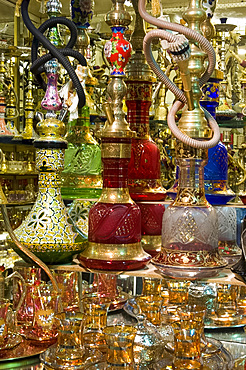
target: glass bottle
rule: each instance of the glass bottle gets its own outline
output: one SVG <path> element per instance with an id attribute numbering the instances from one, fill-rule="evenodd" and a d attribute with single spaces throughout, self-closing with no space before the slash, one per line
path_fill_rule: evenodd
<path id="1" fill-rule="evenodd" d="M 67 136 L 68 143 L 68 147 L 65 152 L 65 156 L 64 169 L 62 173 L 62 197 L 65 199 L 75 199 L 79 198 L 88 199 L 98 198 L 101 193 L 102 180 L 101 175 L 101 150 L 99 145 L 90 132 L 90 115 L 88 106 L 84 106 L 83 108 L 79 109 L 78 113 L 79 115 L 78 119 L 71 122 L 70 130 Z"/>

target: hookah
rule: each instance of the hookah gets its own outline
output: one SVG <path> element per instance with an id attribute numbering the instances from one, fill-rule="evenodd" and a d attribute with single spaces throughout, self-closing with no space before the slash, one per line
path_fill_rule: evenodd
<path id="1" fill-rule="evenodd" d="M 204 169 L 208 156 L 208 149 L 216 145 L 220 138 L 219 128 L 215 120 L 207 110 L 201 109 L 199 102 L 201 94 L 200 88 L 212 75 L 215 65 L 215 54 L 210 42 L 200 34 L 199 25 L 201 17 L 198 21 L 194 15 L 194 8 L 200 8 L 198 0 L 191 0 L 190 5 L 183 18 L 189 24 L 191 28 L 157 19 L 149 15 L 145 9 L 144 0 L 139 0 L 139 14 L 149 23 L 161 28 L 149 32 L 144 38 L 144 50 L 147 61 L 157 75 L 178 98 L 171 108 L 167 118 L 169 128 L 177 139 L 176 152 L 176 158 L 180 171 L 178 183 L 177 195 L 174 201 L 164 212 L 162 234 L 162 246 L 161 251 L 152 261 L 164 276 L 183 279 L 190 278 L 194 279 L 217 275 L 220 269 L 225 267 L 226 263 L 220 256 L 218 250 L 218 222 L 216 210 L 206 201 L 204 187 Z M 168 49 L 174 60 L 179 66 L 184 88 L 184 92 L 171 82 L 160 69 L 151 52 L 151 41 L 155 38 L 161 38 L 166 40 Z M 187 105 L 182 111 L 178 126 L 175 122 L 175 115 L 186 102 Z M 205 56 L 207 52 L 208 63 L 205 72 L 200 76 L 204 69 L 203 62 Z M 181 33 L 181 35 L 172 34 L 164 29 Z M 190 47 L 186 37 L 192 41 Z"/>
<path id="2" fill-rule="evenodd" d="M 6 108 L 5 93 L 4 93 L 6 85 L 4 81 L 6 72 L 5 65 L 4 60 L 5 62 L 4 53 L 2 53 L 0 59 L 0 138 L 1 142 L 8 142 L 12 140 L 14 136 L 13 134 L 8 128 L 5 122 L 5 112 Z"/>
<path id="3" fill-rule="evenodd" d="M 18 130 L 16 124 L 16 120 L 19 115 L 18 106 L 17 108 L 18 103 L 18 99 L 14 86 L 13 75 L 14 77 L 14 64 L 12 60 L 13 59 L 10 59 L 8 75 L 7 77 L 9 81 L 8 86 L 8 95 L 6 103 L 6 114 L 7 126 L 9 130 L 13 133 L 14 137 L 14 141 L 18 141 L 22 139 L 21 135 Z"/>
<path id="4" fill-rule="evenodd" d="M 33 142 L 36 149 L 36 165 L 39 172 L 39 191 L 37 199 L 31 211 L 25 220 L 15 231 L 16 235 L 22 244 L 31 250 L 47 264 L 67 263 L 71 261 L 74 254 L 83 250 L 84 246 L 85 237 L 76 227 L 68 215 L 65 206 L 61 197 L 60 180 L 60 172 L 62 171 L 64 163 L 64 155 L 67 143 L 64 138 L 65 130 L 65 126 L 62 120 L 66 114 L 66 109 L 62 109 L 62 103 L 57 92 L 58 66 L 58 60 L 67 71 L 74 84 L 79 100 L 78 107 L 82 108 L 85 103 L 85 98 L 83 90 L 78 78 L 66 56 L 71 56 L 77 59 L 81 65 L 85 65 L 86 61 L 82 55 L 76 51 L 72 49 L 76 41 L 77 31 L 75 25 L 68 19 L 61 17 L 52 17 L 45 22 L 37 29 L 32 23 L 28 14 L 28 10 L 29 0 L 24 0 L 21 5 L 23 20 L 28 29 L 34 36 L 32 47 L 32 65 L 31 70 L 36 76 L 37 80 L 46 92 L 43 100 L 41 104 L 43 109 L 48 110 L 45 120 L 39 113 L 40 121 L 37 125 L 37 130 L 40 137 Z M 43 34 L 48 28 L 53 27 L 58 24 L 64 24 L 71 30 L 71 36 L 68 43 L 64 49 L 58 50 Z M 37 59 L 39 43 L 48 49 L 49 53 Z M 47 86 L 40 74 L 45 70 L 47 74 Z M 60 110 L 61 110 L 57 120 L 56 112 Z"/>
<path id="5" fill-rule="evenodd" d="M 25 100 L 25 127 L 23 132 L 22 133 L 22 138 L 24 142 L 28 142 L 38 138 L 38 136 L 35 131 L 33 125 L 34 112 L 34 108 L 33 87 L 33 78 L 31 73 L 29 70 L 28 77 L 28 81 L 27 92 Z"/>
<path id="6" fill-rule="evenodd" d="M 135 131 L 136 135 L 132 138 L 131 151 L 131 158 L 128 169 L 128 185 L 131 198 L 139 205 L 141 212 L 142 245 L 145 251 L 153 256 L 157 254 L 161 246 L 161 226 L 162 216 L 166 206 L 157 202 L 162 201 L 166 198 L 166 192 L 161 183 L 160 160 L 160 151 L 157 145 L 150 136 L 149 129 L 149 111 L 151 103 L 153 74 L 146 62 L 142 49 L 143 39 L 145 35 L 143 27 L 143 21 L 138 11 L 137 5 L 137 1 L 132 1 L 136 15 L 135 29 L 132 35 L 131 40 L 132 45 L 135 52 L 131 57 L 126 69 L 126 73 L 127 77 L 126 81 L 127 89 L 126 99 L 127 113 L 127 121 L 129 122 L 131 130 Z"/>
<path id="7" fill-rule="evenodd" d="M 126 86 L 123 80 L 125 76 L 124 68 L 127 63 L 131 53 L 131 45 L 124 37 L 125 28 L 130 24 L 131 19 L 129 13 L 123 8 L 124 0 L 113 1 L 113 8 L 106 16 L 106 21 L 111 27 L 113 34 L 111 40 L 105 44 L 105 55 L 112 65 L 111 79 L 107 91 L 112 103 L 108 103 L 104 106 L 108 117 L 101 135 L 102 149 L 103 173 L 103 188 L 101 197 L 91 208 L 89 214 L 88 247 L 78 256 L 79 263 L 88 269 L 117 271 L 136 270 L 144 268 L 151 257 L 141 247 L 141 218 L 140 209 L 131 198 L 127 184 L 128 176 L 128 167 L 131 156 L 131 139 L 133 135 L 125 118 L 122 100 L 126 93 Z"/>
<path id="8" fill-rule="evenodd" d="M 217 119 L 222 121 L 225 120 L 229 120 L 235 117 L 236 113 L 230 106 L 227 99 L 227 88 L 228 82 L 226 76 L 226 64 L 225 60 L 226 50 L 226 32 L 232 31 L 237 26 L 230 24 L 226 24 L 227 18 L 221 18 L 221 24 L 217 24 L 215 25 L 216 31 L 217 33 L 221 34 L 221 38 L 220 61 L 220 68 L 224 75 L 223 79 L 220 83 L 221 89 L 220 94 L 219 105 L 217 109 L 216 114 Z"/>
<path id="9" fill-rule="evenodd" d="M 73 200 L 68 212 L 70 216 L 77 226 L 86 234 L 88 233 L 88 214 L 90 208 L 101 195 L 102 186 L 101 165 L 101 149 L 99 144 L 92 135 L 90 131 L 90 118 L 97 114 L 94 107 L 95 105 L 92 98 L 93 94 L 93 88 L 97 83 L 97 79 L 92 76 L 89 66 L 84 66 L 78 65 L 76 71 L 83 85 L 86 98 L 86 105 L 81 109 L 77 109 L 77 103 L 73 96 L 70 98 L 65 84 L 64 94 L 68 100 L 72 100 L 72 104 L 69 108 L 69 129 L 66 138 L 68 142 L 68 148 L 65 153 L 65 165 L 62 174 L 62 198 Z M 88 7 L 75 1 L 71 1 L 71 17 L 77 28 L 79 36 L 77 40 L 76 47 L 81 54 L 85 56 L 89 45 L 89 37 L 86 30 L 92 17 L 92 4 Z M 68 90 L 71 90 L 71 81 L 67 85 L 69 86 Z"/>

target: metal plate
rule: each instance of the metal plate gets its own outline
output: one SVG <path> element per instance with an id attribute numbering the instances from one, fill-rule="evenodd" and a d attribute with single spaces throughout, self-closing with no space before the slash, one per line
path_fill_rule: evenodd
<path id="1" fill-rule="evenodd" d="M 21 366 L 28 365 L 31 363 L 39 363 L 39 355 L 47 349 L 51 345 L 39 343 L 35 345 L 30 341 L 24 339 L 19 345 L 12 349 L 4 350 L 0 351 L 0 370 L 10 369 L 15 368 Z"/>

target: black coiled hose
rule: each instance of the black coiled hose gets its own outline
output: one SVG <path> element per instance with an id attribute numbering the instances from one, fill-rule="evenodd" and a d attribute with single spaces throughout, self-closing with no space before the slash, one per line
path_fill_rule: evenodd
<path id="1" fill-rule="evenodd" d="M 46 21 L 37 29 L 31 21 L 28 12 L 28 8 L 30 0 L 23 0 L 21 6 L 23 21 L 28 29 L 34 36 L 31 55 L 32 59 L 32 63 L 31 71 L 36 77 L 37 81 L 44 90 L 46 90 L 46 84 L 40 74 L 44 71 L 44 63 L 45 63 L 53 58 L 57 58 L 58 60 L 67 71 L 69 76 L 71 79 L 78 95 L 79 102 L 77 107 L 82 108 L 85 104 L 85 96 L 83 88 L 72 66 L 66 56 L 71 56 L 78 60 L 82 66 L 86 66 L 87 64 L 83 55 L 77 51 L 73 50 L 72 48 L 75 44 L 77 37 L 77 29 L 74 23 L 70 20 L 64 17 L 57 17 L 51 18 Z M 64 49 L 58 49 L 42 34 L 48 29 L 53 27 L 58 24 L 66 25 L 70 29 L 71 35 L 69 42 Z M 40 42 L 50 53 L 38 58 L 38 49 Z"/>

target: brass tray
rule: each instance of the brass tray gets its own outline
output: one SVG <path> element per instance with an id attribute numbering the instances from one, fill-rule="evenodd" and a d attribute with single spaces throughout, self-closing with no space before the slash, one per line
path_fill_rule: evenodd
<path id="1" fill-rule="evenodd" d="M 11 349 L 5 350 L 0 351 L 0 370 L 4 370 L 17 368 L 21 366 L 27 366 L 31 364 L 38 364 L 40 363 L 39 359 L 39 355 L 47 349 L 51 345 L 39 343 L 38 345 L 34 345 L 31 341 L 24 339 L 21 343 L 15 347 Z"/>

